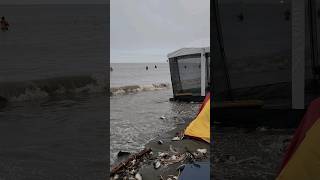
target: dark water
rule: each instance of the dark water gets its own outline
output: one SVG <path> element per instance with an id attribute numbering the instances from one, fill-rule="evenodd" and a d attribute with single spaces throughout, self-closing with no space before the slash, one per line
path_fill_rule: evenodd
<path id="1" fill-rule="evenodd" d="M 10 22 L 10 29 L 6 32 L 0 32 L 0 46 L 1 50 L 0 63 L 0 82 L 42 79 L 57 77 L 62 77 L 76 75 L 91 75 L 91 74 L 105 71 L 108 62 L 107 55 L 107 34 L 109 30 L 108 26 L 107 5 L 22 5 L 16 6 L 4 5 L 0 5 L 0 13 Z"/>
<path id="2" fill-rule="evenodd" d="M 106 171 L 108 146 L 107 145 L 107 107 L 107 97 L 99 95 L 91 96 L 81 96 L 49 100 L 44 100 L 33 102 L 27 102 L 13 103 L 0 112 L 0 179 L 104 179 Z"/>
<path id="3" fill-rule="evenodd" d="M 11 26 L 8 32 L 0 32 L 0 95 L 10 101 L 8 106 L 0 110 L 0 179 L 105 179 L 108 160 L 108 153 L 108 97 L 105 92 L 107 86 L 108 68 L 106 68 L 108 61 L 106 52 L 107 48 L 108 18 L 106 12 L 107 5 L 42 5 L 18 6 L 0 5 L 0 13 L 6 17 Z"/>

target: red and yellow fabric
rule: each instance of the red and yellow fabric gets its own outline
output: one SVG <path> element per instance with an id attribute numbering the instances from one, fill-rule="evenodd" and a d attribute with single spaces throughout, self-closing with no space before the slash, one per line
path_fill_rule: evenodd
<path id="1" fill-rule="evenodd" d="M 199 138 L 209 143 L 210 143 L 210 94 L 208 94 L 205 99 L 200 108 L 200 110 L 197 116 L 187 127 L 184 132 L 184 135 L 187 136 L 197 138 Z"/>
<path id="2" fill-rule="evenodd" d="M 276 180 L 301 180 L 305 179 L 312 180 L 320 179 L 320 97 L 311 103 L 303 119 L 295 133 L 293 138 L 288 148 L 281 166 L 281 170 Z"/>

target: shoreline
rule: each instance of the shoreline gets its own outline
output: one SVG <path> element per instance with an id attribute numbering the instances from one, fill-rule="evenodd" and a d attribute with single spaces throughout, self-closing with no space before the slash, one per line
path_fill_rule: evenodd
<path id="1" fill-rule="evenodd" d="M 178 154 L 184 154 L 188 151 L 191 152 L 195 152 L 199 149 L 207 149 L 207 152 L 204 157 L 201 161 L 209 161 L 210 153 L 210 144 L 204 141 L 188 138 L 184 138 L 178 141 L 172 141 L 172 138 L 176 136 L 176 134 L 182 132 L 195 117 L 190 117 L 186 118 L 180 118 L 184 120 L 184 123 L 177 123 L 175 128 L 156 137 L 151 140 L 146 144 L 144 146 L 147 150 L 149 147 L 152 151 L 152 155 L 143 161 L 139 166 L 140 166 L 136 171 L 142 176 L 143 180 L 147 180 L 162 179 L 160 178 L 167 179 L 170 177 L 178 176 L 179 172 L 177 169 L 179 166 L 187 163 L 183 160 L 167 165 L 162 165 L 156 169 L 154 165 L 155 160 L 159 155 L 161 153 L 166 153 L 171 154 L 172 148 Z M 123 161 L 117 162 L 111 167 L 113 167 Z M 161 140 L 162 144 L 158 142 Z"/>

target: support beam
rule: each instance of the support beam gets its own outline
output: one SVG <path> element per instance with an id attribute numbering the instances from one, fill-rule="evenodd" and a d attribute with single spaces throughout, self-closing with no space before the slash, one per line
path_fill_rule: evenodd
<path id="1" fill-rule="evenodd" d="M 291 0 L 292 6 L 292 109 L 304 109 L 304 100 L 305 76 L 305 0 Z"/>

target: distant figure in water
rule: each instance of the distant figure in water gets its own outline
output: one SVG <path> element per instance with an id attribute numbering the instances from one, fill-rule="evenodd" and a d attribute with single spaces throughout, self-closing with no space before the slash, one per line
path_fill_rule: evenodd
<path id="1" fill-rule="evenodd" d="M 157 66 L 155 64 L 155 69 L 157 69 Z"/>
<path id="2" fill-rule="evenodd" d="M 148 66 L 146 66 L 146 70 L 148 70 Z"/>
<path id="3" fill-rule="evenodd" d="M 9 25 L 9 24 L 6 20 L 4 16 L 2 16 L 1 19 L 0 24 L 1 26 L 1 30 L 4 31 L 8 31 Z"/>
<path id="4" fill-rule="evenodd" d="M 110 69 L 111 73 L 113 70 L 113 68 L 111 66 Z"/>

